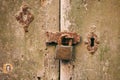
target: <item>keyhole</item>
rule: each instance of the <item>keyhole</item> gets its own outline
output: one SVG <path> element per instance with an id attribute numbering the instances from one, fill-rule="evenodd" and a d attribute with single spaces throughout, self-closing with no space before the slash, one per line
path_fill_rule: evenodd
<path id="1" fill-rule="evenodd" d="M 94 40 L 95 40 L 92 36 L 91 41 L 91 42 L 90 46 L 93 47 L 94 45 Z"/>

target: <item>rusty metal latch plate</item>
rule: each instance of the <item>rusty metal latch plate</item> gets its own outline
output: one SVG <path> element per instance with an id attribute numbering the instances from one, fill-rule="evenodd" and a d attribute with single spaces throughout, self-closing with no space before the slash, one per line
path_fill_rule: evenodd
<path id="1" fill-rule="evenodd" d="M 59 37 L 63 35 L 70 35 L 65 37 L 67 39 L 72 38 L 73 39 L 72 44 L 73 45 L 78 44 L 80 41 L 80 35 L 76 34 L 78 33 L 70 32 L 55 32 L 57 33 L 53 32 L 46 32 L 47 38 L 46 44 L 50 44 L 53 43 L 58 44 L 60 42 Z M 63 41 L 62 44 L 68 44 L 69 41 L 65 40 L 67 41 Z"/>

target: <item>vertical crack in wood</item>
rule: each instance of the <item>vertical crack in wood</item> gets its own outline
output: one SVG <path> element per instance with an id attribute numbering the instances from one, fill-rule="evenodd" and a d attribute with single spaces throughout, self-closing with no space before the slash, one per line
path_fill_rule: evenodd
<path id="1" fill-rule="evenodd" d="M 60 80 L 60 67 L 61 69 L 60 64 L 60 59 L 59 61 L 59 78 L 58 79 Z"/>
<path id="2" fill-rule="evenodd" d="M 59 31 L 61 31 L 61 0 L 59 0 Z"/>
<path id="3" fill-rule="evenodd" d="M 61 30 L 61 0 L 59 0 L 59 33 Z M 60 80 L 60 73 L 61 75 L 60 71 L 60 67 L 61 69 L 60 64 L 60 59 L 59 61 L 59 80 Z"/>

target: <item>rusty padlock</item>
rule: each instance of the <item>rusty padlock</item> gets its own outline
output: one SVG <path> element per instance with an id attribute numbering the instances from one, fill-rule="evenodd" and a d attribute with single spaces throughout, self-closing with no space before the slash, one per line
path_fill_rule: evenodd
<path id="1" fill-rule="evenodd" d="M 71 60 L 72 58 L 73 53 L 72 55 L 73 51 L 72 53 L 73 50 L 72 41 L 73 41 L 73 37 L 72 37 L 68 34 L 64 34 L 60 36 L 58 40 L 59 40 L 58 43 L 58 45 L 56 47 L 56 59 L 65 60 Z M 63 38 L 67 39 L 67 45 L 63 45 L 62 42 Z"/>

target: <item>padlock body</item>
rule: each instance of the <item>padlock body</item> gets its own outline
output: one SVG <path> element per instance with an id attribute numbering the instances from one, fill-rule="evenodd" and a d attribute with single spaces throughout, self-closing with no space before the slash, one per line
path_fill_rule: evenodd
<path id="1" fill-rule="evenodd" d="M 56 59 L 65 60 L 71 60 L 72 59 L 72 55 L 73 51 L 72 53 L 73 49 L 73 46 L 67 46 L 61 45 L 57 45 L 56 48 Z"/>

